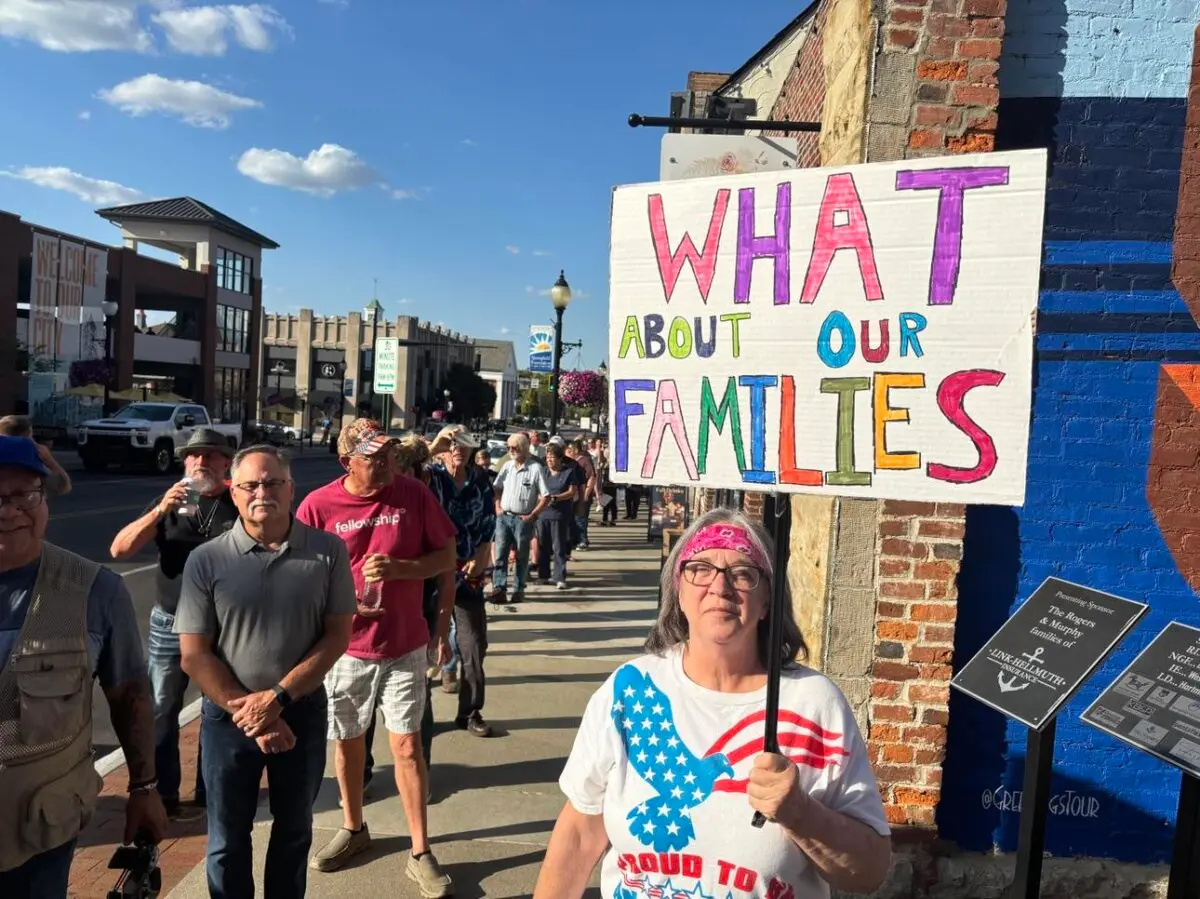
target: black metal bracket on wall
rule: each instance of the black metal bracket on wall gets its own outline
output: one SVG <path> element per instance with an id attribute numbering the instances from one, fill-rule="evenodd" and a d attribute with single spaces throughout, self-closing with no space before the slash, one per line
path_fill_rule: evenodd
<path id="1" fill-rule="evenodd" d="M 631 114 L 628 119 L 629 126 L 633 128 L 642 127 L 664 127 L 674 130 L 680 128 L 713 129 L 725 132 L 739 132 L 767 130 L 788 133 L 818 133 L 822 130 L 820 122 L 809 122 L 736 120 L 711 118 L 660 117 Z"/>

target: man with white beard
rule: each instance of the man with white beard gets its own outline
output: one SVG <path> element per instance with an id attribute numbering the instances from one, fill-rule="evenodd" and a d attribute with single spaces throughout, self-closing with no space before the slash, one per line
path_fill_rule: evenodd
<path id="1" fill-rule="evenodd" d="M 194 797 L 190 805 L 181 802 L 181 771 L 178 722 L 189 680 L 182 668 L 179 641 L 173 630 L 184 566 L 193 550 L 230 529 L 239 517 L 225 481 L 233 454 L 224 437 L 211 428 L 198 428 L 180 451 L 186 476 L 150 503 L 141 516 L 118 532 L 109 550 L 113 560 L 131 559 L 153 540 L 158 551 L 155 605 L 149 616 L 148 668 L 154 705 L 157 788 L 169 816 L 177 821 L 200 815 L 205 805 L 205 790 L 201 770 L 201 759 L 197 759 Z M 196 493 L 195 506 L 184 506 L 190 490 Z"/>

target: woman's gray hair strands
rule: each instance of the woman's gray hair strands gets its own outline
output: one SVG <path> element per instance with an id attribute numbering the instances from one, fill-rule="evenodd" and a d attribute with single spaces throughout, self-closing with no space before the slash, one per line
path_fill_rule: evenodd
<path id="1" fill-rule="evenodd" d="M 645 652 L 661 655 L 676 646 L 687 642 L 689 636 L 688 625 L 680 604 L 677 580 L 684 548 L 696 533 L 709 526 L 725 524 L 742 529 L 768 560 L 773 558 L 772 541 L 761 524 L 748 518 L 739 511 L 723 508 L 716 508 L 699 517 L 676 541 L 661 571 L 660 582 L 662 599 L 657 619 L 644 645 Z M 784 578 L 785 602 L 781 631 L 782 656 L 785 665 L 807 658 L 807 647 L 797 621 L 785 572 L 778 575 Z M 761 663 L 766 666 L 769 655 L 769 619 L 758 622 L 758 648 Z M 769 570 L 765 576 L 769 590 L 773 588 L 775 574 Z"/>

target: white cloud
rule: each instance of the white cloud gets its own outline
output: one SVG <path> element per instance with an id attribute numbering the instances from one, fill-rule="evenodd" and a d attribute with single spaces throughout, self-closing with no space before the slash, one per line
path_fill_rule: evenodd
<path id="1" fill-rule="evenodd" d="M 504 247 L 509 254 L 516 255 L 520 253 L 520 247 L 511 244 Z"/>
<path id="2" fill-rule="evenodd" d="M 381 182 L 379 186 L 385 192 L 392 198 L 397 200 L 420 199 L 426 196 L 429 192 L 429 188 L 397 188 L 385 182 Z"/>
<path id="3" fill-rule="evenodd" d="M 532 253 L 533 256 L 538 257 L 547 257 L 552 255 L 550 251 L 539 249 L 535 249 Z"/>
<path id="4" fill-rule="evenodd" d="M 262 52 L 272 50 L 276 35 L 291 37 L 292 31 L 284 17 L 269 5 L 255 3 L 248 5 L 222 5 L 166 8 L 152 16 L 152 21 L 162 28 L 171 47 L 184 54 L 220 56 L 226 52 L 231 40 L 246 49 Z"/>
<path id="5" fill-rule="evenodd" d="M 511 329 L 507 327 L 501 327 L 498 332 L 502 335 L 507 335 L 511 333 Z"/>
<path id="6" fill-rule="evenodd" d="M 476 141 L 470 138 L 466 138 L 461 140 L 461 144 L 467 146 L 476 146 L 478 145 Z"/>
<path id="7" fill-rule="evenodd" d="M 327 143 L 302 158 L 283 150 L 252 148 L 244 152 L 236 166 L 243 175 L 265 184 L 292 189 L 327 197 L 341 191 L 355 189 L 378 182 L 378 176 L 365 162 L 352 151 L 336 144 Z"/>
<path id="8" fill-rule="evenodd" d="M 152 113 L 160 113 L 178 117 L 188 124 L 202 128 L 225 129 L 230 125 L 232 113 L 262 107 L 262 102 L 224 91 L 203 82 L 167 79 L 156 74 L 146 74 L 99 92 L 97 97 L 133 116 L 142 116 Z"/>
<path id="9" fill-rule="evenodd" d="M 0 0 L 0 36 L 33 42 L 48 50 L 59 52 L 89 52 L 110 50 L 148 52 L 153 49 L 154 39 L 150 32 L 141 26 L 138 13 L 142 0 Z"/>
<path id="10" fill-rule="evenodd" d="M 524 289 L 525 293 L 529 295 L 533 295 L 537 293 L 536 288 L 531 285 L 526 285 Z"/>
<path id="11" fill-rule="evenodd" d="M 117 205 L 135 202 L 144 199 L 144 195 L 139 191 L 112 181 L 88 177 L 64 167 L 24 167 L 14 171 L 0 171 L 0 176 L 23 180 L 38 186 L 72 193 L 80 199 L 97 206 Z"/>
<path id="12" fill-rule="evenodd" d="M 88 110 L 83 110 L 78 113 L 78 118 L 83 121 L 90 120 L 91 116 L 91 112 Z"/>
<path id="13" fill-rule="evenodd" d="M 398 305 L 408 305 L 412 304 L 412 300 L 408 298 L 402 298 L 397 301 Z"/>

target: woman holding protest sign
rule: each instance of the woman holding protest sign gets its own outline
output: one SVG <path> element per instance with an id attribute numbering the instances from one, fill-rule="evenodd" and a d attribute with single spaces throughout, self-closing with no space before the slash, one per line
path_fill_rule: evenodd
<path id="1" fill-rule="evenodd" d="M 643 657 L 620 667 L 591 698 L 559 784 L 568 798 L 553 832 L 534 899 L 579 899 L 595 864 L 603 858 L 601 879 L 604 896 L 676 895 L 723 896 L 730 891 L 760 899 L 826 899 L 831 887 L 848 892 L 871 892 L 882 883 L 890 863 L 890 834 L 865 745 L 845 697 L 827 678 L 798 663 L 806 648 L 790 605 L 779 629 L 785 666 L 780 686 L 779 739 L 784 755 L 762 752 L 767 687 L 768 613 L 773 578 L 769 539 L 760 525 L 731 510 L 718 508 L 699 518 L 675 544 L 662 573 L 662 604 Z M 761 812 L 769 822 L 762 830 L 752 825 L 752 811 Z"/>

